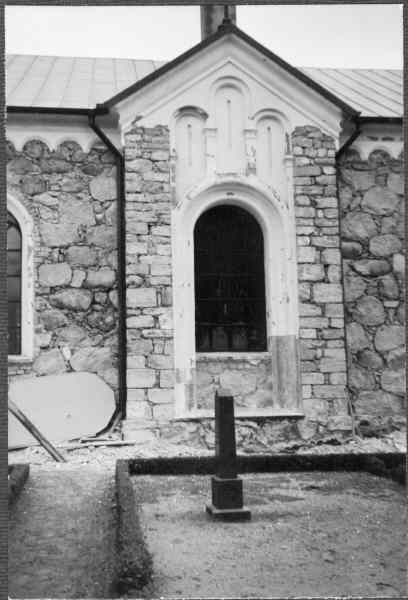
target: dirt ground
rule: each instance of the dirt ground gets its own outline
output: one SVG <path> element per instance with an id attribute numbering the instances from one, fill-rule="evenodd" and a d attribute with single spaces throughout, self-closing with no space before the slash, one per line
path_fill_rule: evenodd
<path id="1" fill-rule="evenodd" d="M 203 510 L 210 497 L 210 477 L 196 477 L 138 476 L 133 478 L 134 489 L 141 504 L 141 520 L 149 550 L 153 553 L 154 573 L 153 584 L 144 590 L 143 597 L 230 597 L 355 596 L 400 597 L 407 594 L 406 500 L 404 488 L 394 482 L 363 473 L 300 473 L 296 474 L 253 474 L 244 476 L 244 503 L 252 512 L 252 521 L 237 523 L 214 522 Z"/>
<path id="2" fill-rule="evenodd" d="M 114 467 L 117 459 L 141 457 L 195 455 L 191 448 L 159 442 L 151 445 L 108 446 L 73 448 L 77 443 L 58 447 L 67 460 L 67 464 L 56 463 L 40 446 L 9 452 L 9 463 L 30 463 L 30 474 L 20 497 L 10 513 L 9 555 L 9 596 L 15 598 L 115 598 L 110 585 L 113 578 L 114 544 Z M 303 576 L 308 583 L 322 581 L 321 595 L 328 595 L 330 588 L 336 594 L 347 594 L 348 586 L 343 590 L 338 587 L 330 552 L 322 560 L 320 550 L 324 541 L 328 548 L 334 548 L 339 532 L 365 530 L 368 522 L 370 535 L 363 538 L 359 551 L 366 564 L 370 552 L 380 557 L 386 549 L 384 566 L 374 561 L 376 575 L 354 577 L 368 583 L 364 595 L 372 594 L 380 597 L 398 595 L 404 577 L 398 562 L 405 543 L 395 549 L 402 530 L 401 521 L 403 510 L 401 504 L 402 488 L 389 481 L 366 476 L 372 483 L 355 516 L 351 509 L 351 500 L 362 496 L 350 491 L 337 497 L 339 519 L 331 521 L 337 510 L 327 506 L 320 516 L 318 503 L 304 504 L 314 490 L 300 490 L 306 500 L 293 500 L 296 490 L 294 475 L 284 475 L 282 481 L 288 481 L 273 502 L 256 487 L 250 492 L 245 478 L 245 499 L 253 512 L 253 520 L 247 524 L 240 524 L 246 536 L 253 526 L 269 531 L 270 537 L 262 542 L 274 561 L 265 563 L 265 550 L 253 572 L 269 573 L 271 582 L 292 581 L 294 574 L 285 563 L 301 566 L 295 573 L 300 595 L 307 595 L 309 588 L 301 586 Z M 183 542 L 194 534 L 197 545 L 201 538 L 201 531 L 207 531 L 209 524 L 202 509 L 209 496 L 209 477 L 196 485 L 198 497 L 191 496 L 191 490 L 179 488 L 181 479 L 177 479 L 177 485 L 155 478 L 163 497 L 157 508 L 147 502 L 146 508 L 155 511 L 149 526 L 174 521 L 179 532 L 168 538 L 162 548 L 171 549 L 176 563 L 181 565 Z M 327 443 L 296 449 L 300 453 L 344 453 L 405 451 L 406 438 L 404 433 L 397 432 L 380 440 L 355 438 L 342 445 Z M 209 548 L 201 550 L 209 569 L 204 582 L 213 582 L 217 576 L 221 578 L 219 556 L 232 565 L 232 545 L 223 546 L 230 538 L 221 533 L 214 540 L 207 537 Z M 175 596 L 180 594 L 182 573 L 175 568 L 174 580 L 166 574 L 166 559 L 156 574 L 155 583 L 166 589 L 171 580 Z M 239 572 L 244 549 L 246 556 L 257 555 L 257 541 L 248 551 L 241 536 L 235 536 L 236 569 L 231 567 L 229 573 Z M 202 594 L 196 591 L 203 588 L 203 571 L 198 570 L 190 579 L 191 586 L 182 590 L 185 596 Z M 243 583 L 249 575 L 245 570 L 236 594 L 247 595 L 248 589 Z M 292 451 L 283 444 L 277 444 L 271 452 Z M 231 532 L 230 525 L 222 524 L 219 532 Z M 306 575 L 315 563 L 309 557 L 316 561 L 314 576 Z M 192 513 L 196 514 L 192 534 L 190 528 Z M 288 595 L 283 588 L 276 588 L 277 595 Z M 156 568 L 161 560 L 158 548 L 156 552 Z M 322 497 L 328 500 L 334 496 L 325 492 Z M 320 524 L 315 513 L 328 522 Z M 343 522 L 347 517 L 350 521 L 345 531 Z M 262 594 L 270 596 L 275 590 L 267 590 Z M 348 557 L 340 552 L 343 565 Z M 375 517 L 381 524 L 373 529 Z M 147 590 L 148 596 L 161 594 Z M 382 506 L 385 512 L 375 516 Z M 173 508 L 166 516 L 166 506 Z M 111 435 L 110 442 L 120 438 Z M 355 568 L 360 570 L 360 557 Z M 251 574 L 248 585 L 255 580 Z M 342 507 L 341 499 L 348 502 Z M 358 534 L 351 539 L 360 540 Z"/>
<path id="3" fill-rule="evenodd" d="M 14 598 L 112 598 L 111 584 L 114 578 L 115 545 L 114 484 L 113 470 L 91 467 L 73 468 L 69 465 L 58 465 L 58 468 L 31 467 L 29 477 L 21 494 L 11 511 L 9 521 L 9 597 Z"/>

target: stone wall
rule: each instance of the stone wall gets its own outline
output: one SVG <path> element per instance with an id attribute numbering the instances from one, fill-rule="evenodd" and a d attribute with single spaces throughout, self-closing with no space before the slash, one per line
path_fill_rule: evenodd
<path id="1" fill-rule="evenodd" d="M 11 358 L 9 368 L 10 375 L 33 375 L 38 376 L 76 371 L 86 371 L 96 373 L 117 391 L 117 312 L 116 271 L 117 267 L 116 232 L 116 169 L 113 158 L 104 145 L 95 145 L 87 154 L 74 142 L 64 142 L 53 152 L 41 141 L 33 140 L 26 143 L 21 152 L 17 152 L 11 143 L 7 143 L 7 189 L 16 201 L 22 203 L 32 217 L 34 224 L 35 329 L 34 342 L 34 361 L 19 365 Z"/>
<path id="2" fill-rule="evenodd" d="M 354 410 L 362 432 L 378 433 L 397 427 L 404 421 L 405 361 L 404 248 L 404 201 L 402 156 L 397 160 L 393 159 L 385 152 L 380 150 L 372 152 L 367 160 L 362 160 L 355 150 L 349 150 L 343 157 L 340 164 L 339 191 L 342 220 L 342 249 L 346 307 L 346 324 L 349 368 L 349 384 Z"/>
<path id="3" fill-rule="evenodd" d="M 334 140 L 314 126 L 296 128 L 292 136 L 294 163 L 294 200 L 295 204 L 299 293 L 301 370 L 303 405 L 306 417 L 299 425 L 302 436 L 310 437 L 328 430 L 341 432 L 351 430 L 348 402 L 344 329 L 343 292 L 342 284 L 338 205 L 336 181 L 335 146 Z"/>
<path id="4" fill-rule="evenodd" d="M 196 364 L 196 408 L 214 411 L 214 399 L 216 390 L 222 388 L 230 390 L 234 398 L 235 410 L 246 409 L 261 410 L 271 408 L 272 383 L 272 369 L 270 356 L 256 357 L 237 356 L 233 357 L 223 357 L 218 355 L 214 357 L 197 355 Z"/>
<path id="5" fill-rule="evenodd" d="M 125 135 L 125 171 L 127 235 L 126 240 L 127 332 L 127 385 L 128 389 L 127 420 L 123 427 L 125 436 L 152 439 L 161 422 L 170 420 L 173 413 L 174 364 L 173 355 L 172 292 L 171 282 L 171 207 L 168 128 L 159 126 L 150 129 L 135 126 Z"/>

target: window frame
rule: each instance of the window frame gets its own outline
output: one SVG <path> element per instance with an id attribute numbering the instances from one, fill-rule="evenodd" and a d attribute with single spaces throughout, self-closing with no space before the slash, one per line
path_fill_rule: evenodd
<path id="1" fill-rule="evenodd" d="M 31 216 L 23 204 L 14 197 L 8 194 L 7 199 L 7 210 L 14 218 L 19 226 L 21 234 L 21 337 L 20 344 L 21 350 L 20 354 L 16 354 L 8 355 L 8 363 L 32 362 L 34 353 L 34 250 L 33 227 L 33 221 Z"/>

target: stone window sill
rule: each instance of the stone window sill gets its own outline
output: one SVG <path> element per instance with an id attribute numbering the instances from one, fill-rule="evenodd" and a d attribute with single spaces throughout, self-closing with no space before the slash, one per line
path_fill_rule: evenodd
<path id="1" fill-rule="evenodd" d="M 294 418 L 299 419 L 305 416 L 303 411 L 299 410 L 272 409 L 266 410 L 265 409 L 259 410 L 254 409 L 252 410 L 237 410 L 235 413 L 235 420 L 252 419 L 263 419 L 267 418 L 269 419 Z M 192 421 L 206 419 L 214 419 L 214 410 L 196 410 L 194 411 L 189 411 L 173 417 L 172 421 Z"/>
<path id="2" fill-rule="evenodd" d="M 196 362 L 207 361 L 212 359 L 217 361 L 222 360 L 260 360 L 272 358 L 269 352 L 213 352 L 209 353 L 196 353 Z"/>
<path id="3" fill-rule="evenodd" d="M 21 365 L 30 364 L 34 361 L 31 357 L 22 355 L 9 355 L 8 358 L 8 364 L 10 365 L 14 365 L 16 364 Z"/>

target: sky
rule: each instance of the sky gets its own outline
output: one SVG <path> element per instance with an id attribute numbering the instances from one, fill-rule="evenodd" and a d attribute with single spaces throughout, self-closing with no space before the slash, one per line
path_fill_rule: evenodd
<path id="1" fill-rule="evenodd" d="M 6 52 L 10 53 L 170 60 L 200 41 L 200 6 L 104 6 L 57 7 L 45 6 L 6 6 Z M 237 25 L 256 40 L 293 65 L 309 67 L 358 68 L 402 68 L 403 38 L 401 5 L 352 5 L 237 6 Z"/>

